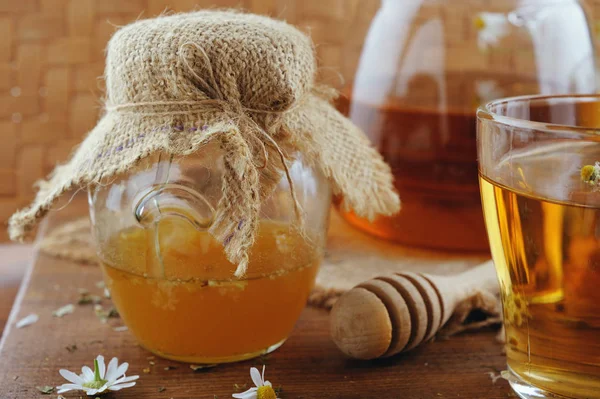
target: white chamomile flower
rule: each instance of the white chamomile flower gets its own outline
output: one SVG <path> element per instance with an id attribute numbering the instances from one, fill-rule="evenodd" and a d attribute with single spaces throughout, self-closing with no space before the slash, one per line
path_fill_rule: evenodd
<path id="1" fill-rule="evenodd" d="M 478 31 L 478 45 L 480 49 L 485 50 L 492 46 L 494 46 L 498 44 L 501 38 L 507 35 L 509 30 L 509 22 L 505 14 L 499 13 L 481 12 L 476 18 L 474 22 L 475 26 Z"/>
<path id="2" fill-rule="evenodd" d="M 250 372 L 251 378 L 256 387 L 253 387 L 244 392 L 232 395 L 233 398 L 240 399 L 278 399 L 274 390 L 270 382 L 264 380 L 265 367 L 263 364 L 262 376 L 256 367 L 251 367 Z"/>
<path id="3" fill-rule="evenodd" d="M 70 371 L 63 369 L 58 371 L 64 378 L 70 382 L 57 387 L 57 393 L 60 394 L 72 390 L 84 390 L 88 396 L 98 395 L 111 391 L 116 391 L 134 386 L 139 376 L 137 375 L 128 377 L 124 375 L 128 368 L 128 363 L 123 363 L 119 366 L 117 358 L 112 358 L 107 367 L 105 365 L 103 356 L 99 355 L 94 361 L 94 372 L 87 366 L 82 366 L 82 374 L 78 375 Z"/>

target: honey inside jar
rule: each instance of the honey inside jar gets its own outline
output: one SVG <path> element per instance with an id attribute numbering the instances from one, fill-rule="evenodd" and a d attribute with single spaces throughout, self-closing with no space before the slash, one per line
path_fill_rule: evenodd
<path id="1" fill-rule="evenodd" d="M 104 276 L 114 302 L 128 328 L 143 346 L 160 356 L 180 361 L 203 363 L 231 362 L 250 358 L 275 349 L 288 337 L 305 304 L 314 282 L 322 256 L 321 246 L 305 239 L 298 231 L 286 224 L 265 220 L 261 221 L 255 243 L 250 254 L 249 271 L 243 279 L 233 278 L 235 266 L 227 260 L 222 245 L 207 232 L 197 230 L 183 219 L 165 218 L 149 229 L 127 228 L 111 236 L 100 251 Z"/>

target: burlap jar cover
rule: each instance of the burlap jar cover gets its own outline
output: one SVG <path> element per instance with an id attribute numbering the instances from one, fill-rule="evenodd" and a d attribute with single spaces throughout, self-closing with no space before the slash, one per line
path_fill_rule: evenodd
<path id="1" fill-rule="evenodd" d="M 343 195 L 345 206 L 362 216 L 372 218 L 378 214 L 388 215 L 399 211 L 400 201 L 394 190 L 390 170 L 362 132 L 331 106 L 334 91 L 315 84 L 316 61 L 313 44 L 307 36 L 288 24 L 265 17 L 229 11 L 201 11 L 139 21 L 120 29 L 108 43 L 105 74 L 107 94 L 104 116 L 75 152 L 69 162 L 56 168 L 49 180 L 39 183 L 39 191 L 32 205 L 12 216 L 9 223 L 10 238 L 22 240 L 48 211 L 61 194 L 73 188 L 98 184 L 133 167 L 139 160 L 159 151 L 182 156 L 192 153 L 212 140 L 218 142 L 224 154 L 225 173 L 215 221 L 210 232 L 224 245 L 229 261 L 238 265 L 236 276 L 244 275 L 247 267 L 248 252 L 254 241 L 261 203 L 272 191 L 283 175 L 289 176 L 287 168 L 295 152 L 300 152 L 312 167 L 319 168 L 331 182 L 334 192 Z"/>

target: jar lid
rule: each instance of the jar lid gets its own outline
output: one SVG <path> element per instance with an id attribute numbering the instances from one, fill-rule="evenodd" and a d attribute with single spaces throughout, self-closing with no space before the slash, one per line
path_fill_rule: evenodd
<path id="1" fill-rule="evenodd" d="M 261 202 L 268 197 L 283 175 L 287 175 L 294 195 L 287 165 L 297 151 L 331 181 L 334 192 L 344 195 L 344 206 L 364 217 L 372 218 L 378 214 L 389 215 L 399 210 L 400 202 L 393 188 L 393 179 L 389 168 L 361 131 L 329 103 L 336 96 L 333 90 L 315 84 L 316 63 L 313 44 L 308 37 L 287 23 L 256 15 L 230 11 L 200 11 L 139 21 L 118 30 L 108 44 L 105 74 L 107 93 L 104 115 L 75 152 L 69 162 L 56 168 L 48 181 L 43 182 L 33 204 L 13 215 L 8 224 L 11 239 L 23 239 L 46 213 L 61 194 L 73 188 L 98 184 L 105 179 L 127 171 L 141 159 L 159 151 L 174 155 L 188 155 L 214 139 L 224 152 L 225 171 L 221 198 L 211 233 L 222 242 L 229 260 L 238 265 L 236 276 L 244 275 L 247 266 L 249 249 L 254 241 Z"/>

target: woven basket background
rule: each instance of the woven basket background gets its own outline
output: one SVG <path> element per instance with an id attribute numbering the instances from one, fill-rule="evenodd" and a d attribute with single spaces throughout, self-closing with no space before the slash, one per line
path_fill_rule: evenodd
<path id="1" fill-rule="evenodd" d="M 4 223 L 14 210 L 27 204 L 32 199 L 34 182 L 48 173 L 57 163 L 65 160 L 73 147 L 95 123 L 101 103 L 104 50 L 107 41 L 116 28 L 140 17 L 144 18 L 160 14 L 166 10 L 183 11 L 209 7 L 241 7 L 250 11 L 282 18 L 310 32 L 317 46 L 323 80 L 336 84 L 337 74 L 332 67 L 349 69 L 353 67 L 360 50 L 360 38 L 364 36 L 371 18 L 379 4 L 379 0 L 0 0 L 0 222 Z M 350 42 L 357 43 L 356 51 L 343 54 L 356 54 L 342 60 L 342 47 Z M 600 0 L 589 0 L 595 15 L 600 16 Z M 0 228 L 0 241 L 6 240 L 5 228 Z M 485 4 L 494 0 L 481 0 Z M 348 21 L 355 21 L 350 27 Z"/>

